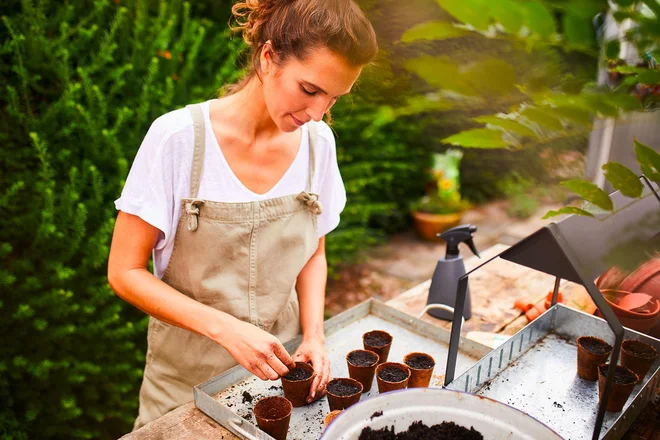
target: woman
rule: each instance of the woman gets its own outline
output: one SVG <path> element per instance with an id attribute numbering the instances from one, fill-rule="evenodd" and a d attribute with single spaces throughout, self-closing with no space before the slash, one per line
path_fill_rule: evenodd
<path id="1" fill-rule="evenodd" d="M 378 49 L 373 28 L 353 0 L 249 0 L 234 5 L 235 22 L 253 51 L 251 72 L 224 97 L 168 113 L 155 120 L 145 137 L 117 203 L 118 214 L 109 258 L 108 279 L 117 295 L 149 314 L 148 350 L 135 429 L 192 400 L 192 387 L 239 363 L 262 380 L 277 380 L 299 361 L 312 362 L 316 375 L 308 397 L 309 402 L 324 396 L 331 369 L 324 347 L 323 316 L 326 277 L 325 235 L 337 226 L 345 201 L 345 191 L 337 165 L 334 138 L 328 126 L 320 121 L 340 96 L 348 94 L 365 64 L 373 61 Z M 282 344 L 302 331 L 303 341 L 292 357 Z M 147 271 L 148 259 L 153 252 L 154 275 Z"/>

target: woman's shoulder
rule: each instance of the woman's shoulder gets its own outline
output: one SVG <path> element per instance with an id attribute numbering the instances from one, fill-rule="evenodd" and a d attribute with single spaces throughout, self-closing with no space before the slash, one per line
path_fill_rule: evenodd
<path id="1" fill-rule="evenodd" d="M 336 146 L 335 141 L 335 137 L 333 131 L 327 123 L 323 121 L 317 122 L 312 121 L 308 124 L 315 124 L 317 135 L 319 142 L 317 142 L 320 149 L 330 154 L 335 154 Z"/>
<path id="2" fill-rule="evenodd" d="M 193 129 L 193 122 L 191 113 L 186 107 L 182 107 L 163 114 L 154 120 L 150 129 L 152 129 L 160 133 L 163 139 L 178 137 L 192 133 Z"/>

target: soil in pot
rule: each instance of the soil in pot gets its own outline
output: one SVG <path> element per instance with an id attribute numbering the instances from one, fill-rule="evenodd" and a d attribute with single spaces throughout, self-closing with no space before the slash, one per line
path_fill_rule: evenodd
<path id="1" fill-rule="evenodd" d="M 612 389 L 606 407 L 606 411 L 616 412 L 620 412 L 623 408 L 635 385 L 639 381 L 639 377 L 631 370 L 625 367 L 617 365 L 613 378 Z M 598 383 L 599 399 L 602 398 L 602 394 L 604 389 L 609 364 L 603 364 L 598 367 Z"/>
<path id="2" fill-rule="evenodd" d="M 431 356 L 425 353 L 415 352 L 409 354 L 404 357 L 404 363 L 411 369 L 411 375 L 408 384 L 408 388 L 428 387 L 430 383 L 435 362 Z"/>
<path id="3" fill-rule="evenodd" d="M 655 347 L 640 341 L 630 340 L 624 340 L 622 344 L 621 357 L 621 365 L 628 368 L 638 375 L 640 380 L 644 378 L 655 361 L 658 358 L 659 354 Z"/>
<path id="4" fill-rule="evenodd" d="M 379 430 L 374 430 L 368 427 L 364 429 L 359 436 L 359 440 L 483 440 L 483 435 L 472 427 L 469 429 L 451 422 L 445 422 L 430 427 L 418 421 L 412 424 L 407 431 L 395 434 L 393 426 L 389 428 L 383 428 Z"/>
<path id="5" fill-rule="evenodd" d="M 591 336 L 582 336 L 576 339 L 577 345 L 577 370 L 578 376 L 586 380 L 593 381 L 598 380 L 598 366 L 606 362 L 612 350 L 612 346 L 605 341 L 599 338 Z"/>
<path id="6" fill-rule="evenodd" d="M 281 378 L 282 386 L 285 397 L 289 400 L 294 407 L 299 407 L 303 406 L 307 403 L 306 400 L 309 394 L 309 390 L 314 378 L 313 367 L 307 363 L 301 362 L 296 362 L 296 367 L 291 370 L 287 375 Z"/>
<path id="7" fill-rule="evenodd" d="M 386 362 L 378 366 L 376 370 L 377 380 L 379 392 L 382 393 L 394 390 L 403 389 L 407 388 L 411 372 L 410 368 L 404 364 L 392 362 Z"/>
<path id="8" fill-rule="evenodd" d="M 349 378 L 338 378 L 330 381 L 327 386 L 327 395 L 330 411 L 346 409 L 359 401 L 363 388 L 362 384 L 356 380 Z"/>
<path id="9" fill-rule="evenodd" d="M 376 367 L 378 363 L 379 357 L 376 353 L 365 350 L 353 350 L 346 356 L 350 378 L 357 380 L 362 384 L 364 393 L 370 390 L 372 386 Z"/>
<path id="10" fill-rule="evenodd" d="M 393 338 L 389 333 L 379 330 L 375 330 L 365 333 L 363 336 L 363 341 L 364 349 L 376 353 L 379 357 L 379 364 L 387 361 Z"/>
<path id="11" fill-rule="evenodd" d="M 292 409 L 292 405 L 287 399 L 277 396 L 272 396 L 259 400 L 254 408 L 254 414 L 259 428 L 277 440 L 286 440 Z"/>

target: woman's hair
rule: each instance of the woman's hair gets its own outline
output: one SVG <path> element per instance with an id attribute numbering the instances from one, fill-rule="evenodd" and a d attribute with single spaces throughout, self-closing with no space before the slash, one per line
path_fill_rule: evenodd
<path id="1" fill-rule="evenodd" d="M 246 77 L 238 83 L 228 87 L 228 95 L 241 90 L 253 76 L 260 74 L 260 54 L 263 46 L 269 39 L 275 53 L 273 61 L 277 63 L 283 63 L 292 56 L 299 60 L 303 60 L 316 48 L 325 47 L 334 53 L 343 57 L 353 66 L 362 66 L 374 61 L 378 51 L 376 36 L 371 24 L 354 0 L 244 0 L 235 4 L 232 9 L 234 23 L 232 27 L 234 31 L 242 33 L 243 38 L 251 48 L 252 65 Z"/>

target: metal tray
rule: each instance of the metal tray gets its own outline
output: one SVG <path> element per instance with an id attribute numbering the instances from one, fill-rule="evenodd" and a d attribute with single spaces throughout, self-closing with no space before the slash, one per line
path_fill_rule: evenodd
<path id="1" fill-rule="evenodd" d="M 577 375 L 577 348 L 574 340 L 581 335 L 597 336 L 613 344 L 614 337 L 606 321 L 588 314 L 557 304 L 489 354 L 446 387 L 451 390 L 462 391 L 488 397 L 510 405 L 527 413 L 553 429 L 563 437 L 571 440 L 592 439 L 598 408 L 598 383 L 580 379 Z M 617 439 L 621 437 L 651 399 L 656 388 L 660 383 L 660 359 L 655 362 L 647 376 L 635 387 L 622 412 L 606 412 L 599 439 Z M 660 350 L 660 341 L 629 329 L 625 329 L 625 339 L 636 339 L 652 345 Z"/>
<path id="2" fill-rule="evenodd" d="M 336 316 L 325 322 L 326 346 L 331 363 L 331 377 L 349 377 L 345 357 L 348 352 L 362 347 L 362 334 L 373 329 L 387 330 L 394 337 L 388 360 L 401 362 L 405 354 L 415 351 L 425 351 L 435 358 L 436 365 L 431 383 L 432 387 L 442 387 L 450 334 L 447 330 L 432 325 L 371 299 Z M 252 410 L 257 400 L 263 397 L 283 394 L 280 381 L 264 382 L 255 377 L 242 367 L 238 366 L 195 387 L 194 388 L 194 402 L 199 409 L 242 439 L 272 439 L 257 427 Z M 292 410 L 288 440 L 306 440 L 320 437 L 323 430 L 323 420 L 329 409 L 326 397 L 312 404 Z M 462 338 L 459 347 L 457 371 L 464 372 L 492 349 L 487 346 Z M 302 340 L 298 337 L 284 344 L 287 350 L 292 354 Z M 378 393 L 375 378 L 372 389 L 363 394 L 362 400 Z"/>

